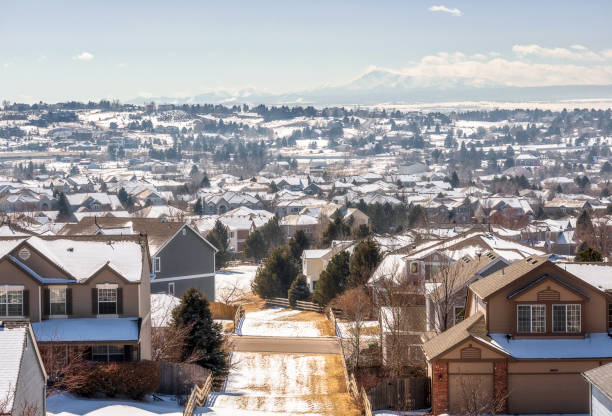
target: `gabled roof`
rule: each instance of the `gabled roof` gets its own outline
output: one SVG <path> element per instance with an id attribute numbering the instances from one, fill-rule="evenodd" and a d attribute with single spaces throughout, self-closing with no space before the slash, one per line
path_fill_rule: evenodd
<path id="1" fill-rule="evenodd" d="M 423 349 L 428 361 L 443 354 L 462 342 L 469 339 L 473 339 L 503 354 L 508 354 L 493 344 L 491 339 L 486 335 L 486 326 L 485 317 L 483 312 L 478 312 L 440 334 L 437 335 L 423 344 Z"/>
<path id="2" fill-rule="evenodd" d="M 0 367 L 3 371 L 0 371 L 0 401 L 7 400 L 7 409 L 1 409 L 8 414 L 11 414 L 13 407 L 13 393 L 17 386 L 26 339 L 26 328 L 13 328 L 15 329 L 0 328 Z"/>
<path id="3" fill-rule="evenodd" d="M 604 394 L 608 397 L 608 399 L 612 400 L 612 363 L 608 363 L 608 364 L 592 369 L 583 373 L 583 377 L 590 383 L 595 386 Z"/>
<path id="4" fill-rule="evenodd" d="M 509 266 L 486 277 L 473 283 L 469 286 L 470 290 L 481 298 L 484 299 L 513 282 L 517 280 L 527 273 L 540 267 L 544 264 L 548 263 L 553 264 L 543 257 L 530 257 L 524 260 L 517 261 Z"/>

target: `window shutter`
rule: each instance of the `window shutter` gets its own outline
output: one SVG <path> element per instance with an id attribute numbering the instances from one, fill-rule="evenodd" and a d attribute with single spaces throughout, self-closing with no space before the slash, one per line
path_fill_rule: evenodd
<path id="1" fill-rule="evenodd" d="M 97 306 L 98 301 L 97 290 L 96 288 L 92 288 L 92 315 L 97 315 L 98 313 L 98 304 Z"/>
<path id="2" fill-rule="evenodd" d="M 118 315 L 122 315 L 123 313 L 123 292 L 122 288 L 118 288 L 117 291 L 117 313 Z"/>
<path id="3" fill-rule="evenodd" d="M 71 288 L 67 288 L 66 291 L 66 313 L 67 315 L 71 315 L 72 313 L 72 290 Z"/>
<path id="4" fill-rule="evenodd" d="M 43 315 L 47 315 L 46 316 L 50 315 L 50 289 L 44 287 L 43 292 Z"/>
<path id="5" fill-rule="evenodd" d="M 24 290 L 23 293 L 23 316 L 29 316 L 29 290 Z"/>

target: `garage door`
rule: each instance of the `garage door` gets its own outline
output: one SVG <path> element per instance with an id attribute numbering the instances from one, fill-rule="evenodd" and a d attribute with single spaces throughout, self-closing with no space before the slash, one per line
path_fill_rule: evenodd
<path id="1" fill-rule="evenodd" d="M 537 375 L 509 374 L 509 395 L 508 406 L 509 413 L 589 413 L 589 392 L 587 383 L 580 374 L 551 374 Z"/>
<path id="2" fill-rule="evenodd" d="M 459 414 L 467 412 L 471 404 L 479 406 L 479 404 L 490 402 L 493 395 L 493 375 L 468 374 L 462 375 L 449 375 L 449 412 Z"/>

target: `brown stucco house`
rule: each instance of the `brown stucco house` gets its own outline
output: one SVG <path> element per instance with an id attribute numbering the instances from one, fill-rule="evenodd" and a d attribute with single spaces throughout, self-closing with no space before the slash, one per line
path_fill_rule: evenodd
<path id="1" fill-rule="evenodd" d="M 146 237 L 142 236 L 69 236 L 0 238 L 0 321 L 30 321 L 37 341 L 42 350 L 51 345 L 66 347 L 67 354 L 77 351 L 85 354 L 87 359 L 106 362 L 113 361 L 130 361 L 151 358 L 150 275 L 151 271 Z"/>
<path id="2" fill-rule="evenodd" d="M 423 347 L 428 363 L 428 373 L 431 379 L 433 414 L 464 413 L 480 406 L 476 411 L 489 414 L 493 409 L 498 413 L 587 413 L 589 409 L 589 395 L 588 386 L 581 373 L 612 361 L 612 338 L 609 333 L 612 322 L 612 284 L 609 271 L 594 277 L 592 273 L 569 272 L 564 265 L 558 265 L 542 257 L 530 257 L 514 263 L 469 285 L 466 300 L 466 319 L 426 342 Z"/>

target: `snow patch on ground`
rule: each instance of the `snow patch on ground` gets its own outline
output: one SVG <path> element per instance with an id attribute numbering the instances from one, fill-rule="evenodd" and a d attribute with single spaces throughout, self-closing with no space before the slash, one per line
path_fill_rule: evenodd
<path id="1" fill-rule="evenodd" d="M 152 327 L 165 327 L 169 326 L 171 319 L 171 314 L 173 309 L 180 304 L 180 299 L 172 295 L 160 293 L 161 294 L 151 294 L 151 309 Z"/>
<path id="2" fill-rule="evenodd" d="M 176 401 L 169 397 L 164 397 L 162 401 L 147 401 L 141 402 L 128 400 L 112 399 L 90 399 L 82 398 L 69 394 L 60 394 L 47 397 L 47 415 L 52 416 L 164 416 L 182 416 L 184 408 L 178 405 Z"/>
<path id="3" fill-rule="evenodd" d="M 337 321 L 338 335 L 341 338 L 351 338 L 355 327 L 355 323 L 347 321 Z M 361 323 L 361 330 L 365 332 L 372 332 L 368 330 L 364 331 L 365 328 L 378 328 L 378 333 L 380 332 L 379 327 L 379 321 L 365 321 Z M 374 338 L 378 338 L 377 334 L 371 334 Z M 368 335 L 361 334 L 362 339 L 365 335 L 367 337 Z"/>
<path id="4" fill-rule="evenodd" d="M 229 267 L 221 271 L 218 271 L 215 275 L 215 300 L 218 301 L 222 300 L 234 293 L 238 291 L 243 294 L 251 291 L 251 283 L 255 276 L 258 266 L 254 265 L 243 265 L 239 266 Z"/>
<path id="5" fill-rule="evenodd" d="M 256 336 L 300 337 L 318 337 L 323 336 L 317 326 L 316 321 L 303 321 L 291 320 L 291 317 L 302 312 L 298 310 L 271 308 L 255 312 L 248 312 L 243 320 L 239 330 L 239 335 Z"/>

